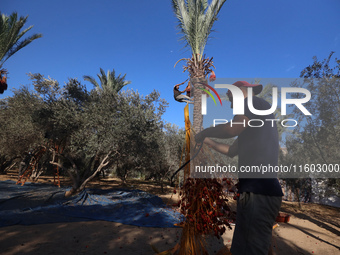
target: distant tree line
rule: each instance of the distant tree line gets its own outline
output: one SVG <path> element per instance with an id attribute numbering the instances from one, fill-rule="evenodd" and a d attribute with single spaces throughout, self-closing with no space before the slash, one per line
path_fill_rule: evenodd
<path id="1" fill-rule="evenodd" d="M 306 117 L 300 110 L 296 109 L 293 111 L 294 118 L 298 120 L 299 124 L 291 134 L 287 136 L 286 140 L 287 154 L 281 156 L 282 163 L 288 165 L 288 164 L 299 165 L 309 164 L 340 165 L 340 61 L 336 57 L 334 63 L 331 62 L 334 52 L 331 52 L 327 58 L 321 61 L 314 57 L 313 64 L 305 68 L 301 73 L 300 77 L 303 78 L 303 82 L 299 82 L 292 84 L 292 86 L 303 87 L 310 91 L 311 95 L 311 100 L 304 105 L 312 115 Z M 325 178 L 319 179 L 320 175 L 314 173 L 310 175 L 310 178 L 290 179 L 285 180 L 288 186 L 295 191 L 295 198 L 299 200 L 305 194 L 311 197 L 312 185 L 316 182 L 321 182 L 326 189 L 331 190 L 333 194 L 339 195 L 340 182 L 339 178 Z M 302 94 L 292 94 L 293 98 L 300 98 Z M 320 196 L 328 196 L 325 192 L 320 192 Z"/>
<path id="2" fill-rule="evenodd" d="M 39 74 L 29 74 L 34 89 L 30 90 L 26 85 L 14 91 L 14 95 L 0 100 L 0 171 L 3 172 L 16 162 L 23 161 L 26 156 L 42 148 L 46 149 L 46 156 L 41 158 L 39 166 L 41 171 L 49 172 L 53 171 L 53 166 L 57 166 L 72 179 L 73 186 L 69 196 L 83 189 L 88 181 L 105 169 L 111 169 L 124 183 L 128 177 L 137 176 L 147 178 L 154 178 L 162 186 L 164 181 L 177 169 L 184 140 L 184 131 L 174 125 L 165 122 L 162 118 L 167 106 L 167 102 L 160 98 L 160 94 L 155 90 L 145 97 L 133 90 L 120 91 L 122 87 L 130 83 L 124 80 L 125 76 L 120 75 L 116 77 L 114 71 L 105 76 L 101 68 L 100 85 L 96 83 L 92 77 L 84 75 L 84 79 L 94 82 L 95 88 L 89 91 L 76 79 L 70 79 L 62 88 L 57 81 Z"/>

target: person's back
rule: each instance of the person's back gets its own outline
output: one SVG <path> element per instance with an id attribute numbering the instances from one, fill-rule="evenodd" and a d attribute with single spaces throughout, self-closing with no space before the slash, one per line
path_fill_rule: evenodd
<path id="1" fill-rule="evenodd" d="M 245 116 L 251 121 L 251 125 L 238 136 L 238 152 L 239 182 L 239 193 L 246 192 L 251 192 L 258 194 L 273 196 L 283 196 L 281 187 L 277 179 L 277 175 L 275 171 L 262 173 L 263 169 L 277 166 L 278 162 L 279 144 L 278 133 L 274 115 L 273 114 L 261 116 L 253 114 L 248 107 L 248 98 L 245 98 Z M 266 110 L 270 108 L 270 104 L 263 99 L 253 95 L 252 100 L 254 108 L 258 110 Z"/>
<path id="2" fill-rule="evenodd" d="M 175 99 L 180 95 L 183 93 L 180 91 L 179 90 L 179 85 L 178 84 L 174 86 L 173 91 L 174 95 L 174 99 Z"/>
<path id="3" fill-rule="evenodd" d="M 207 128 L 195 135 L 195 139 L 198 143 L 203 142 L 215 150 L 230 157 L 239 156 L 239 178 L 236 222 L 231 251 L 232 255 L 258 255 L 260 254 L 267 255 L 270 248 L 272 233 L 272 228 L 280 208 L 283 194 L 275 172 L 273 173 L 262 174 L 263 167 L 276 167 L 278 163 L 278 158 L 279 142 L 277 128 L 273 114 L 263 116 L 254 114 L 249 110 L 248 101 L 252 100 L 253 108 L 260 111 L 271 109 L 270 104 L 264 100 L 255 96 L 262 92 L 262 84 L 251 84 L 245 81 L 237 81 L 233 85 L 241 90 L 244 100 L 244 113 L 239 115 L 234 116 L 232 123 L 223 124 Z M 238 137 L 231 145 L 220 143 L 209 139 L 209 137 L 227 139 L 227 138 Z M 233 93 L 229 88 L 227 95 L 231 103 L 231 109 L 234 105 L 234 99 L 233 94 L 236 90 L 232 89 Z"/>
<path id="4" fill-rule="evenodd" d="M 252 255 L 263 254 L 267 254 L 271 243 L 272 227 L 278 213 L 281 204 L 283 193 L 275 172 L 267 172 L 263 174 L 263 166 L 268 168 L 277 166 L 279 145 L 278 133 L 274 115 L 273 114 L 262 116 L 253 114 L 248 107 L 248 100 L 247 96 L 244 101 L 244 115 L 249 119 L 248 126 L 238 137 L 238 152 L 239 182 L 238 193 L 240 194 L 237 206 L 237 216 L 236 223 L 231 250 L 232 254 L 239 255 L 248 254 Z M 264 100 L 255 96 L 252 96 L 253 107 L 258 110 L 265 110 L 270 109 L 270 104 Z"/>

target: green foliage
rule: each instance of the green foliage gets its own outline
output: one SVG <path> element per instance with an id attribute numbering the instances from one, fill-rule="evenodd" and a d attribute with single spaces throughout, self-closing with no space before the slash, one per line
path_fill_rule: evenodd
<path id="1" fill-rule="evenodd" d="M 40 145 L 46 145 L 57 157 L 53 159 L 47 159 L 68 173 L 73 182 L 73 193 L 83 189 L 87 182 L 96 175 L 96 173 L 104 168 L 115 168 L 118 176 L 124 181 L 128 177 L 137 173 L 154 177 L 160 183 L 176 169 L 175 162 L 179 160 L 183 133 L 175 127 L 164 123 L 162 118 L 168 103 L 160 98 L 160 94 L 156 91 L 142 97 L 138 92 L 131 90 L 114 93 L 109 90 L 104 90 L 99 93 L 95 90 L 87 91 L 85 86 L 76 79 L 70 79 L 64 87 L 60 87 L 58 82 L 50 78 L 46 78 L 40 74 L 29 74 L 34 86 L 34 91 L 29 91 L 26 87 L 16 91 L 14 96 L 1 100 L 1 118 L 8 120 L 0 124 L 2 129 L 6 130 L 0 140 L 0 155 L 8 157 L 15 156 L 22 157 L 25 153 Z M 63 148 L 62 152 L 55 151 L 56 144 Z"/>
<path id="2" fill-rule="evenodd" d="M 169 123 L 166 123 L 163 128 L 162 132 L 158 136 L 158 149 L 154 152 L 159 156 L 151 158 L 150 166 L 152 170 L 150 177 L 153 177 L 162 185 L 164 178 L 169 178 L 174 171 L 178 169 L 183 151 L 183 147 L 185 143 L 185 131 L 182 129 L 178 129 L 178 127 Z"/>
<path id="3" fill-rule="evenodd" d="M 226 0 L 212 0 L 209 5 L 208 0 L 172 0 L 173 11 L 178 21 L 178 27 L 182 35 L 183 35 L 181 39 L 186 43 L 186 47 L 190 48 L 192 55 L 191 59 L 182 59 L 187 61 L 187 65 L 183 69 L 188 70 L 191 80 L 191 85 L 192 87 L 191 92 L 194 98 L 193 123 L 192 125 L 193 129 L 196 133 L 202 130 L 203 119 L 203 115 L 200 114 L 201 104 L 201 98 L 202 90 L 196 89 L 202 87 L 202 84 L 207 83 L 205 76 L 211 72 L 212 58 L 206 59 L 203 54 L 214 23 L 217 19 L 218 14 Z"/>
<path id="4" fill-rule="evenodd" d="M 319 61 L 315 55 L 313 58 L 314 62 L 303 70 L 301 72 L 300 77 L 307 78 L 320 78 L 325 77 L 329 78 L 331 77 L 336 78 L 340 78 L 340 60 L 336 58 L 335 59 L 336 64 L 334 67 L 330 67 L 330 61 L 332 57 L 335 52 L 331 52 L 327 58 L 321 61 Z"/>
<path id="5" fill-rule="evenodd" d="M 115 70 L 113 68 L 112 72 L 108 71 L 106 75 L 104 71 L 101 67 L 100 70 L 100 74 L 97 74 L 98 77 L 100 81 L 100 86 L 97 82 L 93 77 L 87 75 L 83 76 L 84 80 L 88 81 L 93 84 L 96 88 L 98 92 L 103 91 L 107 92 L 116 93 L 120 91 L 123 87 L 131 83 L 131 81 L 125 81 L 125 77 L 126 75 L 125 73 L 122 77 L 120 73 L 116 78 L 115 74 Z"/>
<path id="6" fill-rule="evenodd" d="M 24 17 L 20 17 L 18 21 L 18 16 L 16 12 L 14 12 L 9 16 L 4 15 L 0 11 L 0 69 L 4 62 L 15 53 L 29 44 L 33 41 L 41 37 L 41 34 L 34 34 L 25 39 L 20 41 L 20 40 L 33 26 L 28 27 L 28 28 L 21 31 L 27 20 L 28 16 Z"/>
<path id="7" fill-rule="evenodd" d="M 332 51 L 328 57 L 321 62 L 314 56 L 314 63 L 304 69 L 301 73 L 301 77 L 304 78 L 303 82 L 295 82 L 291 86 L 299 87 L 303 87 L 310 91 L 311 95 L 311 100 L 304 105 L 312 115 L 306 117 L 302 112 L 297 109 L 293 110 L 294 117 L 300 123 L 295 130 L 293 134 L 287 137 L 286 143 L 288 154 L 283 157 L 283 163 L 297 165 L 306 164 L 339 164 L 340 160 L 340 84 L 340 61 L 335 58 L 335 64 L 332 68 L 330 64 L 333 53 Z M 327 179 L 327 185 L 335 187 L 339 191 L 340 184 L 339 179 Z M 316 174 L 312 175 L 313 178 L 324 177 L 325 173 L 321 173 L 323 176 Z M 302 94 L 293 94 L 292 98 L 300 98 Z M 300 184 L 304 182 L 295 181 L 294 185 Z"/>
<path id="8" fill-rule="evenodd" d="M 41 102 L 37 95 L 33 94 L 25 87 L 14 91 L 14 95 L 1 100 L 0 103 L 0 120 L 1 118 L 0 127 L 1 132 L 0 141 L 0 154 L 10 157 L 20 157 L 24 152 L 34 148 L 38 144 L 42 144 L 43 131 L 33 122 L 33 115 L 36 110 L 42 108 Z"/>
<path id="9" fill-rule="evenodd" d="M 294 110 L 294 115 L 299 121 L 299 123 L 306 123 L 300 125 L 295 131 L 295 137 L 289 141 L 296 141 L 303 144 L 304 148 L 308 151 L 308 159 L 313 163 L 336 163 L 340 162 L 340 150 L 338 145 L 340 141 L 340 61 L 336 59 L 336 66 L 331 68 L 329 63 L 333 54 L 333 51 L 326 60 L 318 61 L 315 56 L 313 65 L 307 67 L 301 72 L 301 76 L 306 79 L 301 83 L 294 83 L 293 86 L 303 87 L 310 91 L 311 95 L 311 100 L 304 105 L 312 115 L 306 117 L 302 112 L 297 109 Z M 294 94 L 293 98 L 300 98 L 302 94 Z"/>
<path id="10" fill-rule="evenodd" d="M 179 23 L 178 26 L 181 33 L 183 35 L 181 39 L 186 43 L 186 46 L 189 46 L 192 51 L 192 55 L 200 54 L 201 59 L 202 58 L 206 44 L 210 35 L 214 23 L 217 19 L 218 14 L 226 0 L 213 0 L 209 5 L 207 0 L 172 0 L 173 10 Z"/>
<path id="11" fill-rule="evenodd" d="M 0 139 L 0 172 L 2 172 L 16 160 L 23 157 L 24 153 L 33 150 L 38 146 L 43 143 L 43 138 L 44 132 L 34 123 L 33 118 L 34 112 L 42 107 L 40 99 L 29 91 L 27 87 L 22 88 L 14 91 L 14 95 L 1 100 L 0 103 L 0 128 L 1 132 Z"/>

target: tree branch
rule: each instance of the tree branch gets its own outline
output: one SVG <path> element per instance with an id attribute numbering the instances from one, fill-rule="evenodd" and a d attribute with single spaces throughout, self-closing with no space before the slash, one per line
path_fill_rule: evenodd
<path id="1" fill-rule="evenodd" d="M 112 152 L 110 151 L 104 158 L 101 163 L 93 174 L 84 181 L 79 188 L 79 191 L 83 190 L 88 182 L 95 177 L 97 173 L 101 171 L 103 167 L 107 166 L 110 161 L 111 160 L 106 161 L 109 157 Z M 115 156 L 117 153 L 116 151 Z"/>

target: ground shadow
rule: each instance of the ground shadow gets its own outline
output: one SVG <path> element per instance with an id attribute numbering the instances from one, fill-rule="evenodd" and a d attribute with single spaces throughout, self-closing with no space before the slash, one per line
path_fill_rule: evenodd
<path id="1" fill-rule="evenodd" d="M 2 251 L 1 255 L 8 255 L 21 254 L 25 255 L 60 254 L 91 254 L 95 255 L 102 254 L 113 254 L 118 255 L 137 254 L 144 255 L 154 254 L 151 245 L 153 245 L 160 250 L 166 250 L 172 248 L 178 241 L 180 237 L 181 229 L 177 228 L 143 228 L 135 226 L 129 226 L 118 223 L 99 221 L 83 222 L 45 224 L 28 226 L 22 226 L 18 225 L 0 228 L 0 246 Z"/>
<path id="2" fill-rule="evenodd" d="M 308 236 L 309 236 L 316 239 L 317 240 L 327 244 L 336 248 L 340 250 L 340 246 L 338 246 L 327 241 L 312 233 L 305 228 L 297 226 L 293 224 L 289 224 L 289 223 L 286 225 L 292 228 L 294 228 L 302 232 Z"/>
<path id="3" fill-rule="evenodd" d="M 334 227 L 340 228 L 339 224 L 325 217 L 322 217 L 320 214 L 320 218 L 322 218 L 322 221 L 319 220 L 311 216 L 304 213 L 296 212 L 295 212 L 290 209 L 281 208 L 281 211 L 287 213 L 291 214 L 296 217 L 298 218 L 307 220 L 315 224 L 320 227 L 325 229 L 335 234 L 336 235 L 340 236 L 340 231 L 339 231 L 335 228 L 327 224 L 329 224 L 336 226 Z"/>

